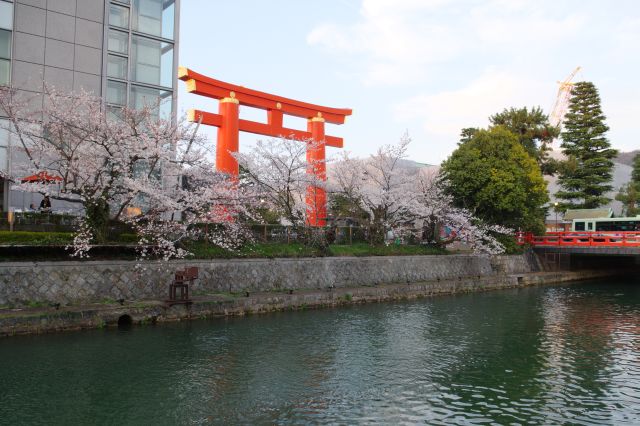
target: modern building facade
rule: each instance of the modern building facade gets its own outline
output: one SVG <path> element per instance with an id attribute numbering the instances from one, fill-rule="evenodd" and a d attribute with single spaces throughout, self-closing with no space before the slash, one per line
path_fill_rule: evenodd
<path id="1" fill-rule="evenodd" d="M 180 0 L 0 0 L 0 84 L 9 84 L 36 109 L 42 107 L 44 82 L 60 91 L 87 91 L 103 98 L 107 110 L 115 113 L 124 106 L 138 107 L 161 100 L 160 115 L 168 118 L 176 108 L 179 18 Z M 8 183 L 0 178 L 0 210 L 24 209 L 24 197 L 13 197 Z M 12 160 L 8 154 L 11 141 L 7 135 L 0 134 L 0 172 L 10 172 Z"/>

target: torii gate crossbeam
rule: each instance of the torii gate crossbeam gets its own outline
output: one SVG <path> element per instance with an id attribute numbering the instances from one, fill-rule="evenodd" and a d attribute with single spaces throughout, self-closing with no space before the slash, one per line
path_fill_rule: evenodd
<path id="1" fill-rule="evenodd" d="M 233 154 L 239 151 L 239 131 L 268 136 L 307 141 L 313 141 L 307 148 L 308 173 L 314 174 L 321 181 L 326 181 L 325 146 L 343 148 L 343 138 L 325 135 L 325 122 L 336 124 L 344 124 L 346 116 L 353 114 L 351 109 L 342 109 L 319 106 L 250 89 L 210 78 L 184 67 L 179 67 L 178 78 L 186 82 L 187 92 L 219 100 L 219 109 L 218 114 L 197 110 L 190 110 L 187 117 L 191 121 L 200 121 L 204 124 L 218 127 L 216 155 L 216 170 L 235 176 L 239 173 L 238 163 Z M 326 226 L 326 194 L 324 189 L 314 186 L 308 186 L 306 195 L 307 209 L 307 223 L 312 226 Z M 238 118 L 240 105 L 267 110 L 267 124 Z M 308 119 L 307 131 L 282 127 L 284 114 Z"/>

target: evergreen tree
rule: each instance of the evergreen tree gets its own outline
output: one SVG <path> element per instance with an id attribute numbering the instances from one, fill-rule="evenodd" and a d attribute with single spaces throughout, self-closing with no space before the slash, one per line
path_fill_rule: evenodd
<path id="1" fill-rule="evenodd" d="M 567 200 L 561 203 L 561 208 L 596 208 L 606 204 L 611 200 L 603 194 L 613 189 L 610 183 L 612 179 L 613 163 L 612 159 L 617 155 L 617 151 L 613 149 L 605 135 L 609 128 L 605 123 L 605 117 L 602 112 L 600 104 L 600 98 L 596 87 L 590 82 L 577 82 L 572 89 L 568 112 L 565 117 L 564 130 L 561 135 L 563 141 L 561 146 L 568 159 L 561 166 L 558 181 L 562 189 L 556 193 L 556 199 Z"/>
<path id="2" fill-rule="evenodd" d="M 442 177 L 446 184 L 446 192 L 453 197 L 455 206 L 467 209 L 475 216 L 488 223 L 537 232 L 543 232 L 545 215 L 544 204 L 548 202 L 547 185 L 534 159 L 525 150 L 514 133 L 500 126 L 496 126 L 488 130 L 478 130 L 467 142 L 461 142 L 459 146 L 443 164 L 441 169 Z"/>
<path id="3" fill-rule="evenodd" d="M 640 153 L 634 157 L 634 158 L 633 162 L 631 180 L 638 190 L 640 190 Z"/>
<path id="4" fill-rule="evenodd" d="M 469 141 L 477 134 L 480 129 L 478 128 L 463 128 L 461 131 L 459 145 Z"/>
<path id="5" fill-rule="evenodd" d="M 527 107 L 517 108 L 512 107 L 490 117 L 491 126 L 502 126 L 518 136 L 518 140 L 523 147 L 537 162 L 543 173 L 550 175 L 556 172 L 557 165 L 555 161 L 548 156 L 551 142 L 559 135 L 559 129 L 550 124 L 547 116 L 540 107 L 533 107 L 529 110 Z"/>
<path id="6" fill-rule="evenodd" d="M 634 216 L 640 214 L 640 154 L 638 154 L 634 157 L 633 168 L 631 177 L 631 181 L 622 187 L 616 196 L 616 200 L 623 202 L 623 214 L 626 216 Z"/>
<path id="7" fill-rule="evenodd" d="M 630 182 L 620 188 L 619 192 L 616 196 L 615 199 L 623 203 L 623 210 L 623 216 L 635 216 L 640 214 L 640 209 L 638 208 L 639 196 L 640 195 L 637 186 L 632 184 L 634 183 Z"/>

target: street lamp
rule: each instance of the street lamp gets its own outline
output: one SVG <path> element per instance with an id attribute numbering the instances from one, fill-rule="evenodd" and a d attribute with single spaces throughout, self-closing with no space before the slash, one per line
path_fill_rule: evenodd
<path id="1" fill-rule="evenodd" d="M 558 202 L 556 202 L 554 203 L 555 217 L 555 226 L 556 232 L 560 232 L 558 230 Z"/>

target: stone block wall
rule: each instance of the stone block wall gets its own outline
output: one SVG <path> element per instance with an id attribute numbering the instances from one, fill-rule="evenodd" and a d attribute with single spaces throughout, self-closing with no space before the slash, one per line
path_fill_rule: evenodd
<path id="1" fill-rule="evenodd" d="M 408 283 L 437 280 L 480 277 L 530 272 L 529 261 L 524 256 L 503 256 L 491 259 L 485 256 L 467 255 L 442 256 L 331 257 L 327 258 L 205 260 L 136 263 L 131 261 L 36 262 L 0 263 L 0 305 L 18 305 L 30 302 L 85 303 L 124 298 L 128 300 L 165 299 L 174 272 L 187 266 L 197 266 L 200 271 L 200 277 L 192 287 L 192 292 L 213 293 L 217 292 L 266 291 L 293 289 L 319 289 L 333 287 L 369 286 L 379 284 Z"/>

